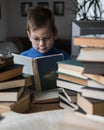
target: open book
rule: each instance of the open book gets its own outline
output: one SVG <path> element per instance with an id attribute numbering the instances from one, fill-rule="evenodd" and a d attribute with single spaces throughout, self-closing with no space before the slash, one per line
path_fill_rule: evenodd
<path id="1" fill-rule="evenodd" d="M 47 90 L 56 88 L 56 78 L 57 76 L 56 71 L 58 68 L 57 63 L 58 61 L 62 61 L 63 59 L 63 54 L 57 54 L 45 56 L 44 57 L 32 58 L 16 54 L 12 54 L 14 55 L 14 62 L 17 63 L 24 65 L 23 69 L 23 73 L 30 74 L 34 75 L 35 89 L 38 91 Z"/>

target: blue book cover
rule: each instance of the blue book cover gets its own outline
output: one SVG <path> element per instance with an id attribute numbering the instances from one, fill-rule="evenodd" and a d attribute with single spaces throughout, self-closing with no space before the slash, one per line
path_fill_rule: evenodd
<path id="1" fill-rule="evenodd" d="M 56 72 L 58 68 L 57 62 L 60 61 L 64 60 L 63 59 L 63 55 L 61 54 L 54 54 L 56 55 L 51 55 L 39 58 L 38 58 L 35 60 L 36 62 L 34 69 L 35 77 L 35 84 L 36 90 L 47 90 L 56 88 L 56 82 L 57 74 Z"/>

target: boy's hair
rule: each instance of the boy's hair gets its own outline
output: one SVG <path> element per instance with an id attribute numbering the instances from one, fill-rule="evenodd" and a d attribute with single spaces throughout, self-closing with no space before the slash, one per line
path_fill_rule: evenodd
<path id="1" fill-rule="evenodd" d="M 54 16 L 50 9 L 49 9 L 45 7 L 42 7 L 38 6 L 36 7 L 31 7 L 28 12 L 27 19 L 27 30 L 29 31 L 31 29 L 34 31 L 40 28 L 48 26 L 50 28 L 54 35 L 58 34 L 57 33 L 57 28 L 56 28 Z"/>

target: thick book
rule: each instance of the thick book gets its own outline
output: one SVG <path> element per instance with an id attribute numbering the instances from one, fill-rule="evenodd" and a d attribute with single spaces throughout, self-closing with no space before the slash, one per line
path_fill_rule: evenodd
<path id="1" fill-rule="evenodd" d="M 70 59 L 72 60 L 65 60 L 58 62 L 57 61 L 58 67 L 59 69 L 63 68 L 61 69 L 73 70 L 83 72 L 84 68 L 82 62 L 78 61 L 74 59 Z"/>
<path id="2" fill-rule="evenodd" d="M 58 79 L 60 79 L 72 82 L 86 86 L 94 88 L 100 88 L 104 89 L 104 85 L 96 81 L 94 81 L 94 80 L 89 78 L 85 79 L 78 77 L 66 74 L 58 73 Z"/>
<path id="3" fill-rule="evenodd" d="M 28 109 L 30 110 L 25 113 L 28 113 L 40 112 L 44 111 L 43 112 L 45 111 L 54 110 L 60 109 L 59 104 L 59 102 L 52 102 L 50 103 L 43 103 L 45 104 L 41 103 L 36 103 L 32 104 L 30 109 Z M 41 117 L 40 116 L 40 118 L 41 118 Z"/>
<path id="4" fill-rule="evenodd" d="M 78 95 L 77 99 L 78 97 L 77 103 L 81 108 L 82 109 L 88 114 L 91 114 L 104 116 L 104 100 L 101 100 L 89 98 L 84 97 L 80 94 L 78 93 L 77 97 Z"/>
<path id="5" fill-rule="evenodd" d="M 85 46 L 90 47 L 102 47 L 103 49 L 104 45 L 104 34 L 103 37 L 100 37 L 100 34 L 99 36 L 91 35 L 87 35 L 85 36 L 78 36 L 74 37 L 74 45 L 79 46 L 83 46 L 87 47 Z"/>
<path id="6" fill-rule="evenodd" d="M 50 89 L 52 90 L 47 90 L 39 92 L 37 91 L 34 92 L 34 98 L 33 103 L 53 103 L 51 102 L 55 103 L 53 102 L 59 102 L 58 94 L 59 90 L 60 89 Z"/>
<path id="7" fill-rule="evenodd" d="M 97 74 L 93 74 L 83 73 L 83 75 L 99 83 L 103 85 L 104 85 L 104 75 Z"/>
<path id="8" fill-rule="evenodd" d="M 64 88 L 78 92 L 81 92 L 83 87 L 85 86 L 83 85 L 78 84 L 71 82 L 68 81 L 57 79 L 56 80 L 57 87 Z"/>
<path id="9" fill-rule="evenodd" d="M 14 88 L 10 89 L 0 90 L 0 101 L 18 101 L 20 99 L 24 92 L 25 88 L 23 87 L 19 87 L 21 88 Z"/>
<path id="10" fill-rule="evenodd" d="M 82 90 L 81 94 L 82 92 L 82 96 L 90 98 L 97 99 L 104 100 L 104 89 L 100 89 L 96 88 L 95 90 L 95 88 L 83 87 Z"/>
<path id="11" fill-rule="evenodd" d="M 23 67 L 23 65 L 18 64 L 14 64 L 10 66 L 9 66 L 4 69 L 0 69 L 0 82 L 13 78 L 17 76 L 22 75 Z"/>
<path id="12" fill-rule="evenodd" d="M 15 102 L 11 101 L 13 102 L 7 101 L 9 102 L 4 101 L 6 102 L 0 102 L 0 113 L 8 112 L 13 111 L 19 113 L 23 113 L 29 110 L 30 106 L 31 98 L 30 99 L 30 94 L 26 92 L 24 92 L 24 93 L 20 100 L 19 100 Z"/>
<path id="13" fill-rule="evenodd" d="M 80 47 L 80 51 L 79 54 L 77 58 L 78 61 L 83 61 L 96 62 L 104 62 L 104 48 L 100 48 L 86 47 L 82 47 L 81 49 Z"/>
<path id="14" fill-rule="evenodd" d="M 27 87 L 32 85 L 33 83 L 32 79 L 32 75 L 24 74 L 21 75 L 16 77 L 5 81 L 4 82 L 0 82 L 0 90 L 2 90 L 12 88 L 23 87 L 21 86 Z"/>
<path id="15" fill-rule="evenodd" d="M 73 59 L 71 60 L 67 60 L 56 63 L 58 64 L 58 68 L 57 72 L 58 74 L 61 73 L 70 75 L 83 78 L 86 79 L 86 77 L 82 75 L 82 74 L 84 70 L 83 64 L 79 61 Z"/>
<path id="16" fill-rule="evenodd" d="M 34 58 L 30 58 L 25 56 L 14 54 L 13 53 L 14 57 L 14 62 L 17 63 L 21 63 L 23 66 L 24 64 L 23 73 L 25 73 L 34 75 L 35 87 L 36 90 L 39 91 L 53 89 L 57 87 L 56 84 L 56 78 L 57 76 L 56 71 L 58 68 L 57 63 L 58 61 L 62 61 L 63 59 L 63 54 L 57 54 L 51 55 L 40 57 Z"/>
<path id="17" fill-rule="evenodd" d="M 83 62 L 84 68 L 84 69 L 83 73 L 87 73 L 96 74 L 104 74 L 104 62 Z"/>

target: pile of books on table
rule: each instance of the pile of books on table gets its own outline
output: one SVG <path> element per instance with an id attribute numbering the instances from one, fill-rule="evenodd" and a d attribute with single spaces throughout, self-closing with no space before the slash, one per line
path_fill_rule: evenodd
<path id="1" fill-rule="evenodd" d="M 23 74 L 23 65 L 17 64 L 15 64 L 13 58 L 15 58 L 11 55 L 7 55 L 5 56 L 1 54 L 0 55 L 0 113 L 7 112 L 7 111 L 11 111 L 20 112 L 20 113 L 24 112 L 28 110 L 30 106 L 31 96 L 30 87 L 31 87 L 33 82 L 32 81 L 32 77 L 31 75 Z"/>
<path id="2" fill-rule="evenodd" d="M 60 93 L 59 91 L 60 103 L 59 105 L 63 108 L 70 109 L 68 110 L 82 111 L 83 113 L 99 115 L 104 116 L 104 38 L 101 39 L 102 40 L 103 39 L 103 43 L 101 44 L 90 44 L 84 43 L 84 47 L 81 43 L 80 45 L 81 46 L 79 56 L 75 59 L 58 62 L 58 72 L 57 70 L 58 75 L 57 82 L 57 86 L 61 88 Z M 83 43 L 82 41 L 80 42 Z M 79 41 L 78 44 L 79 46 Z"/>

